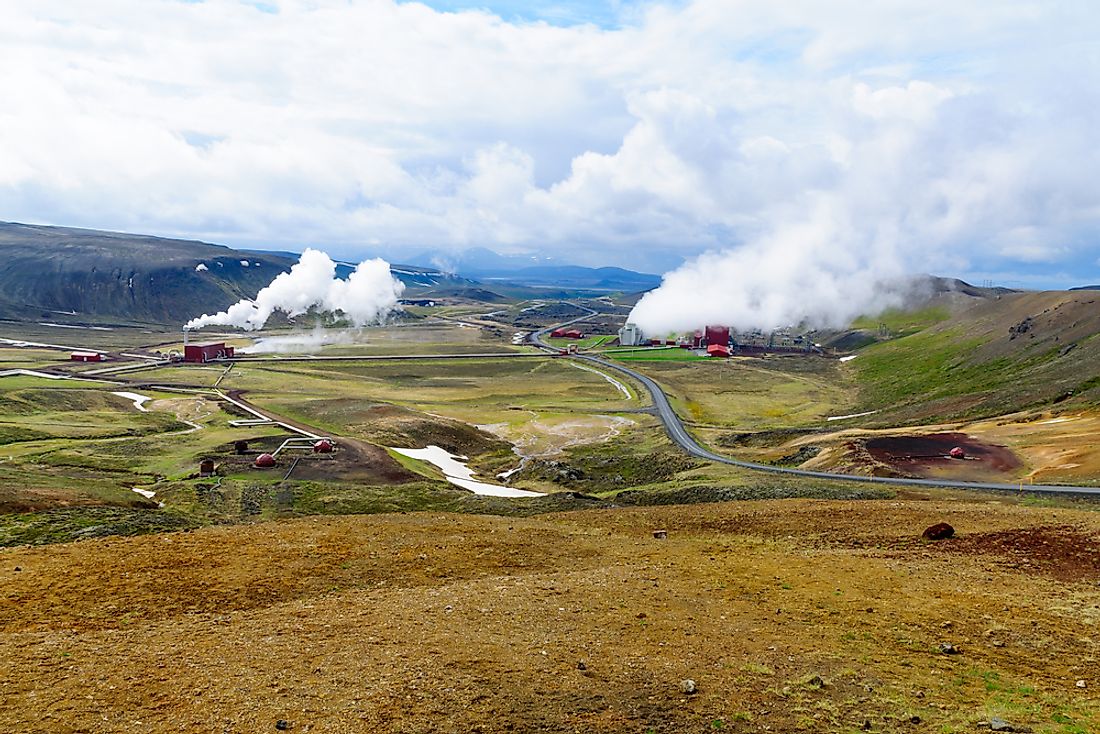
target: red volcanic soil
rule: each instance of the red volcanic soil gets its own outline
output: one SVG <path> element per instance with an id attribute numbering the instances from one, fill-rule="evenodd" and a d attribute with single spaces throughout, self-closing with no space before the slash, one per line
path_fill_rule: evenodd
<path id="1" fill-rule="evenodd" d="M 948 473 L 971 474 L 1010 473 L 1023 466 L 1021 462 L 1007 447 L 982 443 L 962 433 L 940 433 L 927 435 L 887 436 L 870 439 L 865 444 L 867 450 L 875 460 L 906 474 L 921 476 L 943 476 Z M 955 447 L 963 448 L 966 455 L 965 459 L 950 458 L 949 453 Z"/>

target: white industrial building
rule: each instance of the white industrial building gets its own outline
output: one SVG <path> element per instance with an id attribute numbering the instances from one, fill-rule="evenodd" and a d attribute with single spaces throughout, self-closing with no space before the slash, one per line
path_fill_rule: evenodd
<path id="1" fill-rule="evenodd" d="M 630 323 L 626 323 L 618 332 L 620 346 L 637 346 L 643 344 L 643 334 L 636 324 Z"/>

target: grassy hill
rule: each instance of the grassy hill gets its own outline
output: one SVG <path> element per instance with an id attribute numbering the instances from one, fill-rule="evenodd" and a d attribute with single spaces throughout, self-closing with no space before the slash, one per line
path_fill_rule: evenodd
<path id="1" fill-rule="evenodd" d="M 941 318 L 900 338 L 868 346 L 852 364 L 861 384 L 861 402 L 866 410 L 879 410 L 875 423 L 993 415 L 1052 404 L 1080 405 L 1100 403 L 1100 294 L 1090 291 L 1048 292 L 1006 293 L 980 302 L 957 313 L 940 313 Z"/>

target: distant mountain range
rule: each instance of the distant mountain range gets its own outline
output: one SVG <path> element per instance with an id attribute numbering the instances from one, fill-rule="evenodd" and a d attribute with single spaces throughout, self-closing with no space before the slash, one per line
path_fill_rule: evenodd
<path id="1" fill-rule="evenodd" d="M 615 267 L 588 267 L 562 263 L 551 257 L 536 257 L 525 255 L 502 255 L 485 248 L 473 248 L 457 254 L 424 252 L 407 259 L 413 263 L 432 266 L 465 277 L 491 283 L 499 282 L 536 288 L 566 288 L 613 292 L 636 292 L 656 288 L 661 283 L 661 276 Z"/>
<path id="2" fill-rule="evenodd" d="M 279 273 L 288 270 L 299 258 L 298 252 L 241 250 L 205 242 L 75 228 L 0 222 L 0 318 L 19 320 L 64 320 L 86 323 L 128 323 L 177 324 L 204 313 L 219 312 L 242 298 L 251 298 Z M 569 296 L 579 292 L 642 291 L 659 285 L 659 277 L 617 268 L 591 268 L 559 264 L 532 263 L 531 259 L 500 255 L 481 249 L 466 260 L 470 269 L 457 275 L 422 263 L 390 265 L 392 274 L 407 285 L 406 297 L 455 297 L 488 302 L 517 298 Z M 336 272 L 346 278 L 356 264 L 341 261 Z"/>

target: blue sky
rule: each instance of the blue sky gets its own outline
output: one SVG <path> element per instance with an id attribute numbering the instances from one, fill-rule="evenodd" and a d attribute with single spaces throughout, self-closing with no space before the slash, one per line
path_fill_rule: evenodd
<path id="1" fill-rule="evenodd" d="M 628 22 L 635 17 L 638 11 L 646 5 L 653 4 L 631 0 L 595 0 L 588 2 L 577 0 L 561 0 L 557 2 L 520 2 L 504 0 L 481 2 L 467 2 L 463 0 L 430 0 L 422 3 L 440 11 L 486 10 L 508 21 L 521 22 L 540 21 L 563 26 L 590 23 L 605 28 L 617 28 L 624 20 Z"/>

